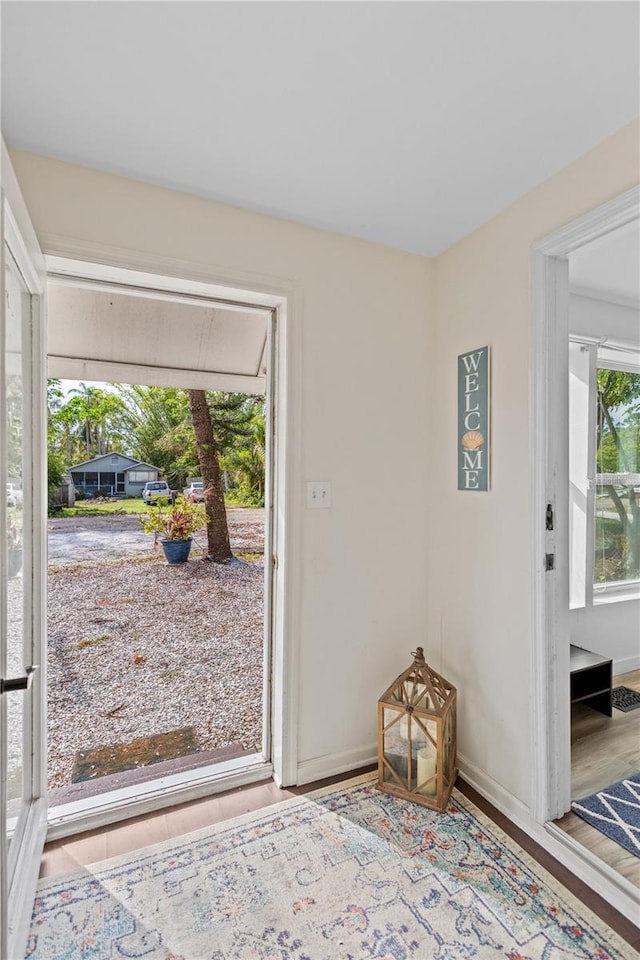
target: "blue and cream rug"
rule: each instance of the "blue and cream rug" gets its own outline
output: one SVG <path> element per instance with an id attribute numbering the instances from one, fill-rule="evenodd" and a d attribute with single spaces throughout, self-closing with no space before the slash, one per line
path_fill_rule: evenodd
<path id="1" fill-rule="evenodd" d="M 443 815 L 378 792 L 369 776 L 285 802 L 277 806 L 63 876 L 42 882 L 36 898 L 27 955 L 32 960 L 89 960 L 93 958 L 143 958 L 147 960 L 429 960 L 627 960 L 637 954 L 585 908 L 471 804 L 456 791 Z"/>
<path id="2" fill-rule="evenodd" d="M 625 848 L 635 856 L 640 857 L 640 772 L 639 772 L 571 804 L 572 809 L 577 815 Z"/>

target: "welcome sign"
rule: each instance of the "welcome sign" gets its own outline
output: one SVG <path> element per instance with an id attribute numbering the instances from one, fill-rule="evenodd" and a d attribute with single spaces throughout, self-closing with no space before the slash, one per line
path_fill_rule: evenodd
<path id="1" fill-rule="evenodd" d="M 458 490 L 488 491 L 489 487 L 490 441 L 489 430 L 489 346 L 475 350 L 458 356 Z"/>

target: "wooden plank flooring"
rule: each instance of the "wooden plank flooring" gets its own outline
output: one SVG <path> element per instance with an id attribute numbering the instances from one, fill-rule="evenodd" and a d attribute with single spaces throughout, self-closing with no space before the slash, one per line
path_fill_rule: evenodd
<path id="1" fill-rule="evenodd" d="M 577 704 L 572 708 L 571 749 L 571 799 L 579 799 L 610 785 L 640 770 L 640 708 L 626 713 L 614 709 L 611 719 L 581 704 Z M 571 811 L 556 822 L 566 833 L 640 888 L 640 859 L 629 852 Z M 625 686 L 640 691 L 640 670 L 614 677 L 614 686 Z"/>
<path id="2" fill-rule="evenodd" d="M 103 859 L 121 854 L 271 805 L 293 796 L 302 794 L 374 769 L 368 768 L 303 786 L 281 790 L 271 781 L 238 789 L 98 830 L 46 844 L 39 875 L 43 877 L 70 871 Z M 640 930 L 578 879 L 475 791 L 459 778 L 456 785 L 477 806 L 582 902 L 622 937 L 640 951 Z"/>

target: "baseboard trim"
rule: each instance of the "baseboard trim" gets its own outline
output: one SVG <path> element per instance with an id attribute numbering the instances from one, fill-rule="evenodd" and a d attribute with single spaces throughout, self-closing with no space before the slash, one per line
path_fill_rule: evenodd
<path id="1" fill-rule="evenodd" d="M 464 780 L 502 813 L 506 815 L 515 825 L 528 832 L 527 828 L 533 821 L 528 807 L 505 788 L 458 752 L 458 764 L 459 774 Z"/>
<path id="2" fill-rule="evenodd" d="M 597 858 L 552 822 L 542 825 L 535 822 L 526 804 L 519 800 L 500 784 L 458 753 L 459 775 L 480 794 L 564 866 L 634 924 L 638 923 L 640 904 L 640 894 L 633 884 Z"/>
<path id="3" fill-rule="evenodd" d="M 613 661 L 614 686 L 615 684 L 615 677 L 618 675 L 628 673 L 640 669 L 640 656 L 636 656 L 626 657 L 619 659 Z"/>
<path id="4" fill-rule="evenodd" d="M 347 772 L 351 772 L 362 767 L 370 765 L 377 761 L 377 747 L 374 743 L 338 753 L 329 754 L 316 758 L 299 762 L 297 768 L 297 784 L 302 785 Z"/>

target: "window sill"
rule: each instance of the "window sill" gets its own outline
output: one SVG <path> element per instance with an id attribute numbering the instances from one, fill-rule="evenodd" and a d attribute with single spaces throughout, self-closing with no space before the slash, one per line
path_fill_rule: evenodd
<path id="1" fill-rule="evenodd" d="M 609 586 L 601 590 L 594 589 L 593 598 L 593 606 L 603 604 L 636 600 L 640 599 L 640 581 L 634 581 L 626 584 L 622 584 L 613 586 Z"/>

